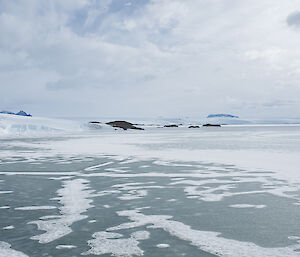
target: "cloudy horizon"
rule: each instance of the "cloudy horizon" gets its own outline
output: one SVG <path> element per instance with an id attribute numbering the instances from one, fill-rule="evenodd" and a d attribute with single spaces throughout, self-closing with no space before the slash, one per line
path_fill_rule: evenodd
<path id="1" fill-rule="evenodd" d="M 228 113 L 250 118 L 300 118 L 300 49 L 300 2 L 295 0 L 250 0 L 241 1 L 235 0 L 126 0 L 58 0 L 44 1 L 0 0 L 0 109 L 15 111 L 22 109 L 36 116 L 77 117 L 89 116 L 122 117 L 180 117 L 184 116 L 199 117 L 212 113 Z"/>

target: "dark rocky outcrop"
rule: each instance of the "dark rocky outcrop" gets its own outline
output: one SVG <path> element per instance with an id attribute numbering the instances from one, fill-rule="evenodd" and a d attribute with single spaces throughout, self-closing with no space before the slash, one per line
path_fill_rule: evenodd
<path id="1" fill-rule="evenodd" d="M 113 122 L 108 122 L 105 124 L 112 126 L 112 127 L 121 128 L 124 130 L 131 129 L 140 130 L 144 130 L 143 128 L 137 127 L 132 124 L 132 123 L 125 121 L 111 121 Z"/>
<path id="2" fill-rule="evenodd" d="M 197 124 L 196 126 L 194 125 L 187 127 L 190 128 L 200 128 Z"/>
<path id="3" fill-rule="evenodd" d="M 221 125 L 219 124 L 204 124 L 201 126 L 206 127 L 221 127 Z"/>
<path id="4" fill-rule="evenodd" d="M 164 125 L 164 127 L 169 128 L 177 127 L 179 126 L 175 124 L 171 124 L 169 125 Z"/>

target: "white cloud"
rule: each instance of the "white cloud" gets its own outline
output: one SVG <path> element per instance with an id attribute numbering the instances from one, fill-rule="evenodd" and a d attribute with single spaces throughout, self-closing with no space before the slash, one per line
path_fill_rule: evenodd
<path id="1" fill-rule="evenodd" d="M 289 105 L 277 105 L 276 114 L 285 115 L 300 115 L 300 106 L 296 100 L 300 93 L 299 79 L 300 55 L 299 47 L 300 41 L 299 31 L 290 26 L 291 14 L 300 8 L 300 4 L 295 0 L 282 1 L 278 0 L 241 0 L 198 0 L 184 1 L 174 0 L 130 1 L 118 1 L 71 0 L 63 1 L 13 0 L 0 2 L 0 109 L 15 108 L 29 109 L 31 113 L 41 115 L 66 115 L 83 116 L 87 111 L 92 115 L 106 116 L 111 115 L 119 116 L 168 115 L 200 116 L 212 112 L 232 112 L 245 116 L 256 114 L 262 116 L 270 116 L 269 103 L 289 102 Z"/>

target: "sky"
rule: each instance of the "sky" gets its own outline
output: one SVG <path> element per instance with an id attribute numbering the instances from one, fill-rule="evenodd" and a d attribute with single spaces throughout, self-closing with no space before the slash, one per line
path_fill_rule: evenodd
<path id="1" fill-rule="evenodd" d="M 212 113 L 229 113 L 243 117 L 260 118 L 300 118 L 300 0 L 122 0 L 0 0 L 0 109 L 15 111 L 22 109 L 36 116 L 69 117 L 159 117 L 202 117 Z"/>

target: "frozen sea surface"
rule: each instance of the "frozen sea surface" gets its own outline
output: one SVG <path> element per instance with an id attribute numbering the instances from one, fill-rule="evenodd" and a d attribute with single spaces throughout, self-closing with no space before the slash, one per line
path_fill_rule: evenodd
<path id="1" fill-rule="evenodd" d="M 140 256 L 179 256 L 278 257 L 300 256 L 300 126 L 225 126 L 221 128 L 205 128 L 190 130 L 185 128 L 171 129 L 152 129 L 144 131 L 108 131 L 96 133 L 85 132 L 58 136 L 1 138 L 0 145 L 0 257 L 19 256 L 115 256 L 119 257 Z"/>

